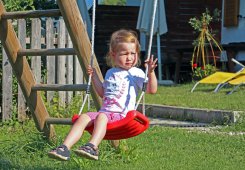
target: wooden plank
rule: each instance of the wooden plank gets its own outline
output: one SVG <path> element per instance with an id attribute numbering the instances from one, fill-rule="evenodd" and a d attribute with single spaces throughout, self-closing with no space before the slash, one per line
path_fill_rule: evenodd
<path id="1" fill-rule="evenodd" d="M 41 49 L 41 20 L 39 19 L 32 19 L 31 24 L 31 48 L 34 49 Z M 31 67 L 36 80 L 36 82 L 40 83 L 41 81 L 41 56 L 33 56 L 31 60 Z"/>
<path id="2" fill-rule="evenodd" d="M 19 50 L 17 55 L 21 57 L 22 56 L 48 56 L 63 55 L 63 56 L 66 55 L 75 55 L 76 53 L 76 51 L 72 48 L 58 48 L 54 49 L 23 49 Z"/>
<path id="3" fill-rule="evenodd" d="M 73 66 L 73 55 L 68 55 L 67 58 L 67 62 L 66 60 L 67 65 L 66 70 L 67 73 L 66 78 L 66 83 L 68 84 L 72 84 L 74 83 L 73 76 L 73 71 L 74 73 Z M 66 43 L 68 48 L 72 48 L 73 46 L 69 35 L 67 31 L 66 32 L 66 38 L 67 42 Z M 66 100 L 68 104 L 71 102 L 73 96 L 73 92 L 67 92 L 66 95 Z"/>
<path id="4" fill-rule="evenodd" d="M 26 108 L 27 110 L 26 106 L 25 99 L 22 91 L 20 87 L 20 85 L 18 85 L 18 120 L 22 122 L 23 121 L 25 121 L 27 117 L 26 116 Z M 18 37 L 20 41 L 22 48 L 26 48 L 26 40 L 25 42 L 26 34 L 26 23 L 25 19 L 19 19 L 18 22 Z"/>
<path id="5" fill-rule="evenodd" d="M 51 124 L 66 125 L 72 125 L 72 121 L 71 118 L 49 118 L 46 120 L 46 124 Z"/>
<path id="6" fill-rule="evenodd" d="M 83 72 L 77 56 L 74 56 L 74 84 L 80 84 L 84 83 L 84 74 Z M 81 97 L 83 97 L 81 92 L 79 91 L 78 91 L 74 93 L 76 94 L 74 95 L 81 95 Z"/>
<path id="7" fill-rule="evenodd" d="M 85 91 L 87 86 L 86 84 L 37 84 L 32 87 L 32 90 L 39 91 Z"/>
<path id="8" fill-rule="evenodd" d="M 10 63 L 18 80 L 20 86 L 22 90 L 26 100 L 29 108 L 32 114 L 36 126 L 39 131 L 44 132 L 44 135 L 50 139 L 51 139 L 55 136 L 55 132 L 53 126 L 47 126 L 45 125 L 45 121 L 49 116 L 40 94 L 40 93 L 41 92 L 31 91 L 31 87 L 35 84 L 35 80 L 30 68 L 27 60 L 23 57 L 17 58 L 17 53 L 20 48 L 21 50 L 21 46 L 16 35 L 16 34 L 10 21 L 0 19 L 0 39 L 8 57 Z M 3 5 L 2 1 L 0 1 L 0 16 L 4 13 L 6 12 Z"/>
<path id="9" fill-rule="evenodd" d="M 6 12 L 6 13 L 2 15 L 2 19 L 15 19 L 28 18 L 32 18 L 49 17 L 54 17 L 61 16 L 60 10 L 58 9 L 51 9 L 47 10 L 42 10 L 26 11 L 10 12 Z"/>
<path id="10" fill-rule="evenodd" d="M 65 84 L 66 82 L 66 55 L 60 55 L 57 59 L 57 83 L 60 84 Z M 65 31 L 66 31 L 65 24 L 63 19 L 59 19 L 58 34 L 58 48 L 64 48 L 66 44 L 66 40 Z M 60 106 L 64 107 L 66 103 L 66 93 L 62 91 L 60 91 L 58 92 L 59 100 L 59 106 Z"/>
<path id="11" fill-rule="evenodd" d="M 55 84 L 55 73 L 56 67 L 55 60 L 56 62 L 55 54 L 52 55 L 48 54 L 46 59 L 47 69 L 47 84 Z M 48 18 L 46 21 L 46 49 L 53 49 L 55 48 L 54 43 L 54 27 L 53 20 L 52 18 Z M 48 91 L 47 94 L 47 101 L 49 105 L 50 103 L 54 96 L 54 92 L 52 91 Z"/>
<path id="12" fill-rule="evenodd" d="M 12 110 L 12 106 L 13 102 L 11 101 L 13 100 L 12 93 L 12 79 L 13 81 L 12 74 L 12 69 L 8 58 L 6 53 L 4 49 L 2 49 L 2 58 L 3 56 L 2 63 L 2 121 L 6 121 L 11 119 L 13 117 Z"/>
<path id="13" fill-rule="evenodd" d="M 90 62 L 91 50 L 91 46 L 89 38 L 87 33 L 86 28 L 81 17 L 81 15 L 77 5 L 76 0 L 68 0 L 70 1 L 62 0 L 58 0 L 57 2 L 61 11 L 62 15 L 64 18 L 66 25 L 74 47 L 78 53 L 78 59 L 79 61 L 83 71 L 86 71 Z M 99 109 L 101 105 L 101 99 L 97 93 L 95 89 L 97 85 L 92 83 L 92 89 L 91 93 L 97 109 Z M 100 70 L 96 57 L 94 60 L 94 67 L 101 81 L 103 81 L 103 77 Z M 86 73 L 84 78 L 88 79 L 88 75 Z"/>
<path id="14" fill-rule="evenodd" d="M 31 39 L 32 38 L 28 37 L 26 39 L 26 44 L 31 44 Z M 45 38 L 42 37 L 41 40 L 41 44 L 45 44 L 46 42 Z M 54 40 L 56 43 L 57 45 L 57 42 L 56 37 Z"/>

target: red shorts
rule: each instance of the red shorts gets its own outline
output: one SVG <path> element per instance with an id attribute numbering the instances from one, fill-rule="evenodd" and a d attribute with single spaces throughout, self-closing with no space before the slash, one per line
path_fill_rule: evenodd
<path id="1" fill-rule="evenodd" d="M 124 118 L 120 113 L 105 112 L 90 112 L 86 113 L 91 119 L 93 122 L 99 114 L 104 114 L 106 115 L 108 119 L 108 123 L 114 122 L 120 120 Z"/>

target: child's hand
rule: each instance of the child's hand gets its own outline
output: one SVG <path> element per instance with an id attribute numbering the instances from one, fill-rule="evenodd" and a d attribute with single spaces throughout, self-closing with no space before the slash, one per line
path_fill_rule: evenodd
<path id="1" fill-rule="evenodd" d="M 94 68 L 90 67 L 92 66 L 90 64 L 87 69 L 87 74 L 92 76 L 93 78 L 94 72 Z"/>
<path id="2" fill-rule="evenodd" d="M 157 64 L 157 58 L 153 60 L 153 57 L 155 56 L 151 55 L 150 59 L 146 60 L 145 61 L 145 66 L 148 65 L 148 69 L 149 73 L 155 72 L 154 71 L 157 66 L 156 62 Z"/>

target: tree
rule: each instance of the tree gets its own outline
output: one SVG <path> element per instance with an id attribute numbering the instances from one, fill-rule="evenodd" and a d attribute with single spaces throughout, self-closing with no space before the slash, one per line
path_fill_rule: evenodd
<path id="1" fill-rule="evenodd" d="M 5 7 L 7 11 L 20 11 L 29 10 L 33 10 L 35 9 L 34 4 L 34 0 L 3 0 Z"/>
<path id="2" fill-rule="evenodd" d="M 58 7 L 56 0 L 3 0 L 5 7 L 7 11 L 18 11 L 33 10 L 38 9 L 36 10 L 49 9 L 57 9 Z"/>

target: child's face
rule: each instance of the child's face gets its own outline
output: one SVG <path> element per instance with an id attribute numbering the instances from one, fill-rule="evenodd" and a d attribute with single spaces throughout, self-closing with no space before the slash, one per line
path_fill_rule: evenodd
<path id="1" fill-rule="evenodd" d="M 117 49 L 113 53 L 113 58 L 114 64 L 118 67 L 122 68 L 126 70 L 128 70 L 134 66 L 136 65 L 138 59 L 138 55 L 136 51 L 136 44 L 134 43 L 120 43 L 117 45 Z"/>

